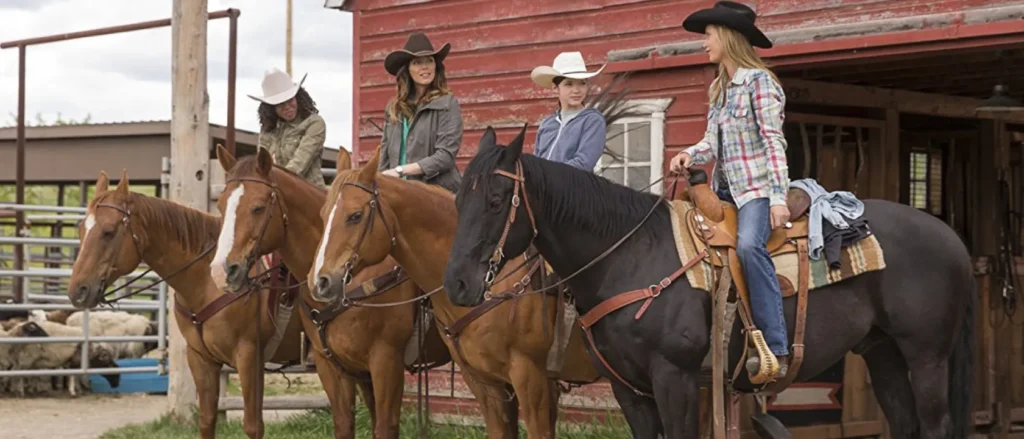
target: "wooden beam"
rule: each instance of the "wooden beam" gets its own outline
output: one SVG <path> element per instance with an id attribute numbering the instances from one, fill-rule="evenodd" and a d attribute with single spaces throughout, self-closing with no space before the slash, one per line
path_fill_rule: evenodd
<path id="1" fill-rule="evenodd" d="M 821 105 L 861 107 L 897 110 L 901 112 L 948 117 L 989 120 L 1000 118 L 1009 122 L 1024 123 L 1024 114 L 1010 114 L 999 116 L 989 113 L 975 113 L 974 109 L 982 101 L 978 99 L 873 87 L 832 83 L 799 79 L 787 79 L 782 82 L 788 102 Z"/>
<path id="2" fill-rule="evenodd" d="M 886 124 L 886 120 L 880 120 L 861 118 L 837 116 L 819 114 L 787 112 L 785 116 L 787 122 L 802 122 L 810 124 L 836 125 L 846 127 L 883 128 Z"/>
<path id="3" fill-rule="evenodd" d="M 172 87 L 171 164 L 170 199 L 180 204 L 204 211 L 208 211 L 209 195 L 209 134 L 207 82 L 207 0 L 173 0 L 172 19 Z M 191 422 L 196 399 L 196 389 L 186 358 L 187 346 L 178 326 L 177 313 L 170 312 L 174 316 L 168 319 L 169 346 L 169 377 L 168 400 L 171 415 L 179 421 Z M 172 289 L 168 297 L 168 307 L 173 310 L 176 294 Z"/>

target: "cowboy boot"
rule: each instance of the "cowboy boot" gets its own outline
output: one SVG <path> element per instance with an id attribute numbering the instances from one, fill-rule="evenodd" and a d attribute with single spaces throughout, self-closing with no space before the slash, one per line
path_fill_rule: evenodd
<path id="1" fill-rule="evenodd" d="M 712 222 L 721 222 L 724 218 L 724 211 L 722 207 L 721 201 L 708 184 L 708 179 L 707 174 L 703 169 L 697 168 L 692 168 L 688 170 L 690 174 L 688 193 L 699 211 Z"/>

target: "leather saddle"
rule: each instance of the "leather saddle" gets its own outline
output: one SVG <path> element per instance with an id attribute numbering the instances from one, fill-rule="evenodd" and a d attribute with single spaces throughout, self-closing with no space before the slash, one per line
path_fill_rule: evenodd
<path id="1" fill-rule="evenodd" d="M 699 252 L 707 249 L 712 264 L 718 268 L 728 266 L 740 304 L 739 313 L 749 339 L 754 345 L 758 355 L 762 360 L 771 355 L 762 335 L 753 322 L 746 279 L 736 251 L 738 222 L 738 210 L 735 204 L 720 200 L 708 185 L 706 172 L 698 168 L 690 169 L 689 187 L 684 194 L 697 207 L 686 220 L 686 226 Z M 777 276 L 783 297 L 797 295 L 797 305 L 792 360 L 788 373 L 781 380 L 770 383 L 767 388 L 776 393 L 786 388 L 795 378 L 802 364 L 804 353 L 804 335 L 807 307 L 807 294 L 809 279 L 808 240 L 808 211 L 811 200 L 806 191 L 792 187 L 787 194 L 787 206 L 790 212 L 790 217 L 785 225 L 772 231 L 766 245 L 769 255 L 774 256 L 790 253 L 798 253 L 799 268 L 798 285 L 795 289 L 785 277 Z M 751 383 L 760 384 L 769 379 L 763 368 L 757 374 L 751 376 Z"/>
<path id="2" fill-rule="evenodd" d="M 709 246 L 720 251 L 710 251 L 711 259 L 715 266 L 721 267 L 728 264 L 719 255 L 727 249 L 735 249 L 737 244 L 738 210 L 735 204 L 720 200 L 709 188 L 705 171 L 693 168 L 690 172 L 690 188 L 684 192 L 681 198 L 693 202 L 697 207 L 699 214 L 694 218 L 696 223 L 687 225 L 698 252 Z M 789 222 L 783 227 L 773 230 L 765 246 L 772 256 L 797 251 L 795 239 L 808 237 L 808 212 L 811 202 L 810 196 L 802 189 L 792 188 L 787 193 L 787 206 L 790 212 Z M 715 213 L 707 211 L 720 211 L 721 220 L 715 221 Z"/>

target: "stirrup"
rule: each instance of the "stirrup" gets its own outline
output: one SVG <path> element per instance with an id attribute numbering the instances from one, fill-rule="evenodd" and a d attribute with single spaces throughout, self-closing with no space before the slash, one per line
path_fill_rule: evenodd
<path id="1" fill-rule="evenodd" d="M 750 330 L 748 334 L 758 354 L 759 366 L 756 372 L 750 370 L 752 361 L 748 361 L 747 366 L 751 383 L 757 385 L 766 383 L 775 379 L 779 374 L 780 368 L 780 364 L 776 357 L 768 347 L 768 346 L 760 329 Z"/>

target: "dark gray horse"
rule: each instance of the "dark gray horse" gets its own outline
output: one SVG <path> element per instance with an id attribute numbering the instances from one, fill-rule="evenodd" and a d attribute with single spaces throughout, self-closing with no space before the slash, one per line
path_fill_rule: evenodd
<path id="1" fill-rule="evenodd" d="M 967 437 L 973 376 L 971 347 L 976 296 L 970 255 L 954 231 L 933 216 L 901 204 L 880 200 L 865 200 L 865 216 L 884 251 L 888 267 L 809 292 L 804 361 L 796 380 L 812 378 L 853 351 L 861 353 L 868 365 L 876 395 L 896 438 L 960 438 Z M 559 276 L 569 278 L 643 223 L 621 246 L 567 282 L 582 316 L 602 301 L 620 293 L 653 285 L 681 267 L 671 230 L 669 208 L 655 195 L 639 192 L 569 166 L 522 154 L 524 130 L 507 148 L 497 144 L 495 132 L 488 128 L 466 173 L 456 201 L 459 214 L 459 225 L 443 284 L 450 298 L 457 306 L 476 306 L 484 297 L 489 262 L 505 231 L 513 205 L 517 206 L 497 268 L 534 244 Z M 643 302 L 637 302 L 610 314 L 592 327 L 596 346 L 587 346 L 600 352 L 615 371 L 640 393 L 618 382 L 596 359 L 595 366 L 612 382 L 613 390 L 635 437 L 696 438 L 698 433 L 698 374 L 709 348 L 711 300 L 708 293 L 691 288 L 682 276 L 655 299 L 640 320 L 634 318 Z M 730 350 L 730 372 L 741 349 L 742 338 L 735 327 Z M 795 299 L 786 298 L 784 307 L 792 343 Z M 518 162 L 521 166 L 522 185 L 515 204 L 513 200 Z M 736 388 L 751 390 L 745 375 Z M 531 214 L 536 224 L 536 237 L 530 219 Z"/>

